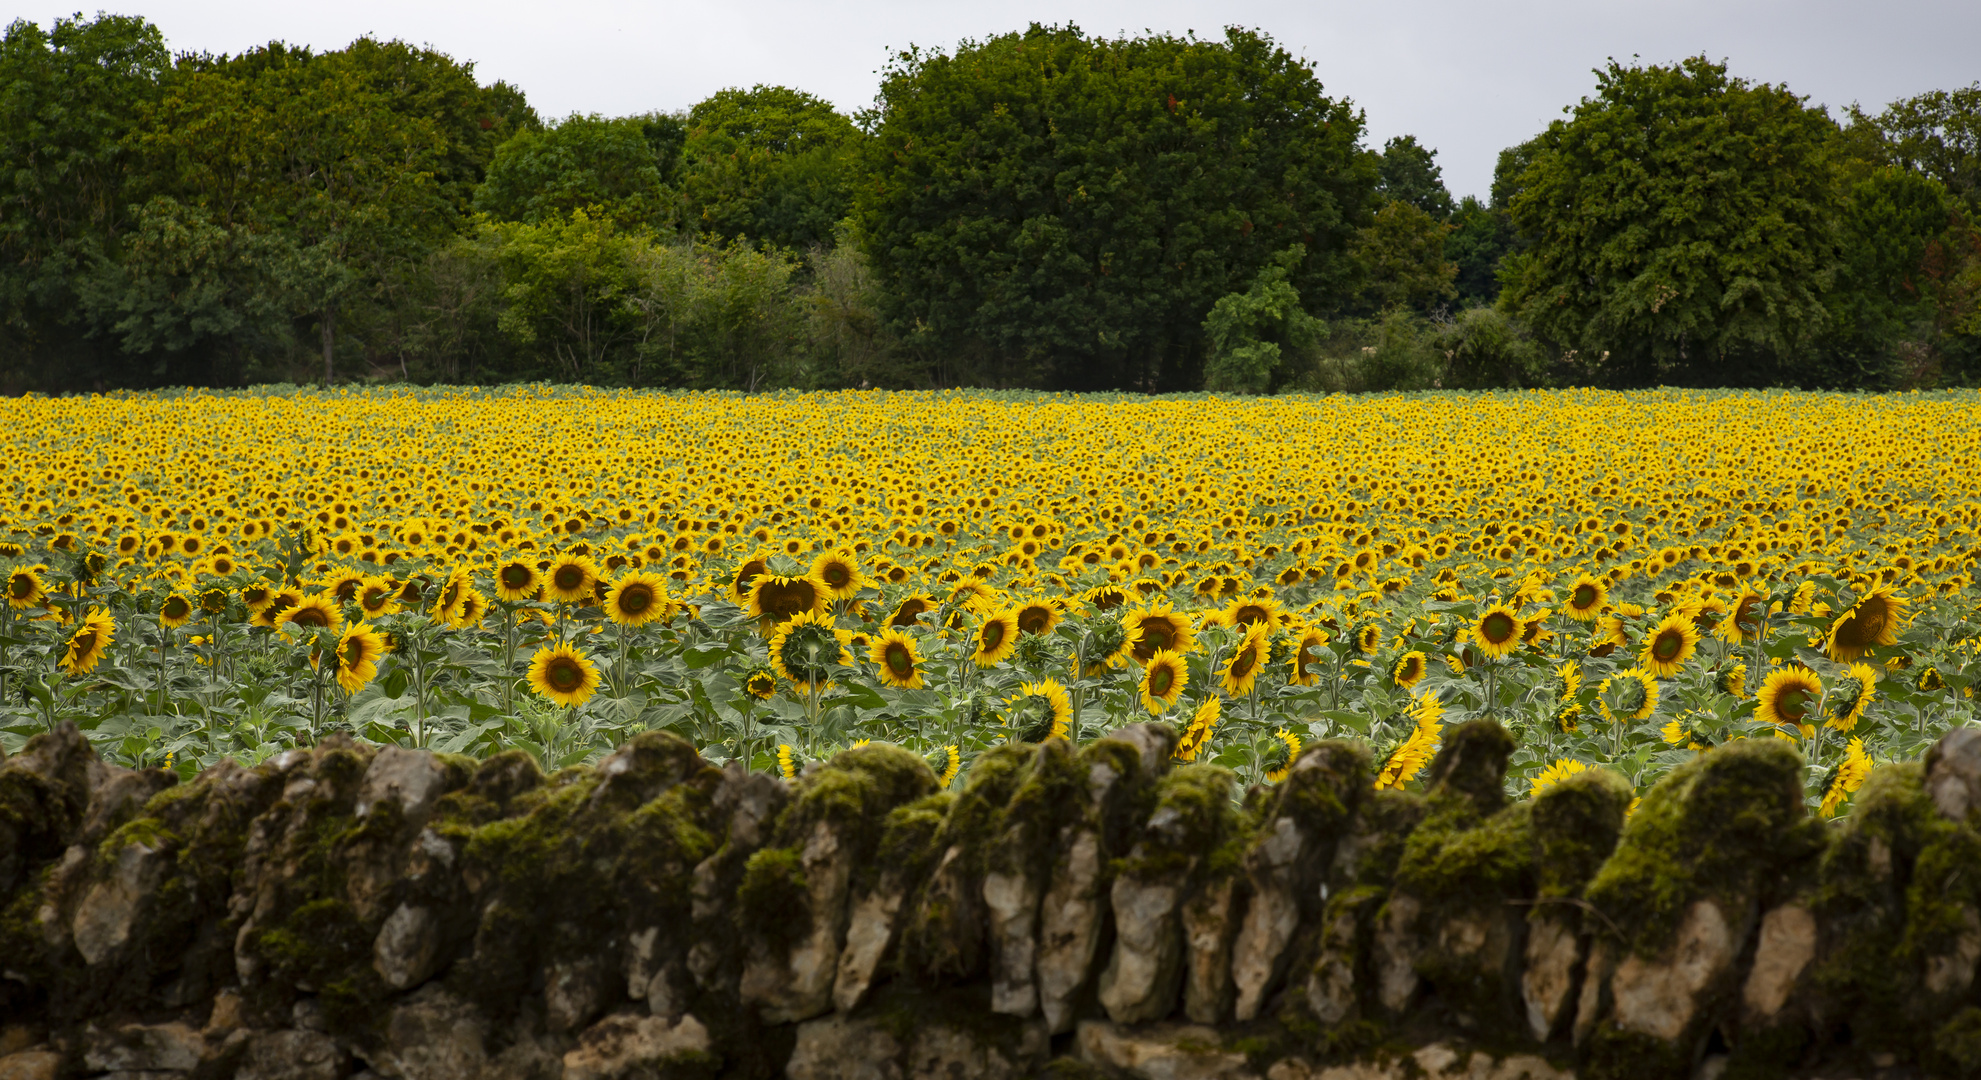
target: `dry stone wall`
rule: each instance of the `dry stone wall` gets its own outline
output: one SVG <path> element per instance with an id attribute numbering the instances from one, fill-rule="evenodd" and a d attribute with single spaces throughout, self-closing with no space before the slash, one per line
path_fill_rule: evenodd
<path id="1" fill-rule="evenodd" d="M 479 761 L 335 739 L 246 768 L 224 763 L 191 780 L 104 765 L 72 725 L 38 738 L 0 766 L 0 1078 L 537 1080 L 704 1077 L 883 1078 L 1129 1077 L 1284 1080 L 1973 1075 L 1981 1072 L 1981 728 L 1951 732 L 1924 761 L 1878 769 L 1843 823 L 1819 823 L 1804 809 L 1804 765 L 1786 742 L 1746 740 L 1703 753 L 1632 805 L 1623 780 L 1591 770 L 1519 803 L 1502 794 L 1510 735 L 1478 721 L 1451 729 L 1420 794 L 1374 790 L 1367 751 L 1340 741 L 1307 747 L 1281 783 L 1239 793 L 1225 770 L 1172 763 L 1173 733 L 1139 724 L 1077 749 L 1060 740 L 992 749 L 952 794 L 913 756 L 884 745 L 849 749 L 791 782 L 714 766 L 668 734 L 642 735 L 596 765 L 545 775 L 520 753 Z"/>

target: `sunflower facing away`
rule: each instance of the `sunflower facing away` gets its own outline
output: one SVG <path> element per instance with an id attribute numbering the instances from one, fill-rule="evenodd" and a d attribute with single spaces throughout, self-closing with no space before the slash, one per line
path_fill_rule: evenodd
<path id="1" fill-rule="evenodd" d="M 385 638 L 367 623 L 355 623 L 346 628 L 336 647 L 337 671 L 337 683 L 346 695 L 354 694 L 377 675 L 377 664 L 386 651 Z"/>
<path id="2" fill-rule="evenodd" d="M 758 667 L 747 674 L 742 681 L 743 688 L 750 697 L 759 700 L 769 699 L 777 690 L 777 677 L 774 671 L 767 667 Z"/>
<path id="3" fill-rule="evenodd" d="M 86 614 L 69 638 L 59 666 L 71 676 L 90 673 L 105 654 L 114 638 L 114 623 L 109 612 L 97 607 Z"/>
<path id="4" fill-rule="evenodd" d="M 540 648 L 533 657 L 527 673 L 528 681 L 533 691 L 559 705 L 578 706 L 588 700 L 600 685 L 601 679 L 596 665 L 570 645 Z"/>
<path id="5" fill-rule="evenodd" d="M 1638 666 L 1660 678 L 1672 678 L 1680 669 L 1693 655 L 1701 636 L 1693 619 L 1684 611 L 1675 611 L 1663 619 L 1646 638 L 1638 658 Z"/>
<path id="6" fill-rule="evenodd" d="M 1284 780 L 1289 773 L 1293 762 L 1300 752 L 1302 742 L 1297 735 L 1282 727 L 1274 732 L 1275 743 L 1269 747 L 1263 763 L 1266 768 L 1265 778 L 1268 783 L 1278 783 Z"/>
<path id="7" fill-rule="evenodd" d="M 1038 743 L 1054 737 L 1064 738 L 1068 735 L 1071 716 L 1070 698 L 1063 685 L 1056 680 L 1045 679 L 1021 684 L 1017 694 L 1007 700 L 1005 723 L 1019 742 Z"/>
<path id="8" fill-rule="evenodd" d="M 1757 694 L 1756 718 L 1764 722 L 1796 728 L 1812 723 L 1815 711 L 1823 693 L 1823 685 L 1817 674 L 1806 667 L 1793 666 L 1776 669 L 1766 677 Z"/>
<path id="9" fill-rule="evenodd" d="M 1598 687 L 1597 701 L 1605 719 L 1615 722 L 1633 722 L 1650 716 L 1655 709 L 1659 695 L 1659 685 L 1648 672 L 1638 668 L 1630 668 L 1610 678 L 1606 678 Z"/>
<path id="10" fill-rule="evenodd" d="M 876 665 L 882 682 L 897 689 L 917 689 L 925 686 L 922 661 L 915 640 L 901 630 L 891 627 L 872 643 L 870 658 Z"/>
<path id="11" fill-rule="evenodd" d="M 1847 669 L 1843 678 L 1836 683 L 1826 703 L 1826 726 L 1842 732 L 1851 732 L 1863 717 L 1875 694 L 1877 671 L 1870 665 L 1854 662 Z"/>
<path id="12" fill-rule="evenodd" d="M 834 669 L 848 663 L 844 642 L 830 617 L 814 611 L 805 611 L 780 624 L 770 639 L 769 648 L 771 663 L 778 674 L 791 683 L 812 687 L 828 682 Z"/>
<path id="13" fill-rule="evenodd" d="M 1140 682 L 1141 703 L 1152 714 L 1159 715 L 1175 705 L 1189 681 L 1187 665 L 1178 653 L 1167 650 L 1158 650 L 1149 659 Z"/>

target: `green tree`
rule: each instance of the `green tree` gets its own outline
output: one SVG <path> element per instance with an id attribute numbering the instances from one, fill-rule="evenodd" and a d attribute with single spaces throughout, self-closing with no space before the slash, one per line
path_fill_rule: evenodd
<path id="1" fill-rule="evenodd" d="M 1446 237 L 1454 228 L 1408 202 L 1393 199 L 1377 211 L 1369 225 L 1358 231 L 1350 245 L 1350 253 L 1363 274 L 1362 294 L 1365 306 L 1374 310 L 1401 307 L 1422 310 L 1456 296 L 1454 284 L 1458 268 L 1445 257 Z"/>
<path id="2" fill-rule="evenodd" d="M 1327 325 L 1304 310 L 1297 290 L 1287 280 L 1305 259 L 1304 246 L 1295 244 L 1279 254 L 1257 274 L 1246 291 L 1226 295 L 1214 303 L 1203 325 L 1211 346 L 1205 365 L 1206 390 L 1256 394 L 1270 391 L 1288 383 L 1325 333 Z"/>
<path id="3" fill-rule="evenodd" d="M 1613 61 L 1598 74 L 1597 92 L 1538 137 L 1509 207 L 1516 227 L 1534 246 L 1508 259 L 1502 300 L 1545 340 L 1576 353 L 1588 373 L 1617 384 L 1765 382 L 1792 376 L 1792 356 L 1827 324 L 1824 294 L 1837 266 L 1834 229 L 1839 199 L 1824 149 L 1837 130 L 1827 116 L 1784 88 L 1730 77 L 1724 66 L 1697 56 L 1674 66 L 1625 67 Z"/>
<path id="4" fill-rule="evenodd" d="M 1411 134 L 1388 139 L 1379 161 L 1377 192 L 1385 199 L 1406 202 L 1441 222 L 1453 214 L 1453 200 L 1442 179 L 1441 168 L 1435 161 L 1437 151 L 1423 146 Z"/>
<path id="5" fill-rule="evenodd" d="M 626 381 L 629 354 L 640 333 L 630 300 L 637 283 L 634 259 L 645 238 L 618 231 L 608 219 L 594 218 L 581 208 L 562 221 L 488 223 L 483 226 L 504 281 L 498 326 L 521 348 L 535 354 L 556 377 L 567 381 L 609 383 Z"/>
<path id="6" fill-rule="evenodd" d="M 1450 219 L 1454 229 L 1446 241 L 1446 255 L 1456 267 L 1455 288 L 1459 302 L 1470 305 L 1495 303 L 1501 290 L 1500 269 L 1507 256 L 1525 247 L 1513 224 L 1507 203 L 1519 189 L 1519 177 L 1532 158 L 1532 142 L 1500 151 L 1488 203 L 1482 203 L 1474 196 L 1465 196 Z"/>
<path id="7" fill-rule="evenodd" d="M 617 118 L 575 114 L 548 129 L 520 131 L 499 147 L 473 202 L 476 209 L 498 220 L 538 224 L 564 221 L 581 209 L 605 215 L 622 228 L 672 229 L 677 217 L 673 187 L 678 178 L 684 130 L 681 119 L 663 114 Z"/>
<path id="8" fill-rule="evenodd" d="M 748 90 L 726 89 L 695 105 L 687 116 L 683 194 L 688 220 L 696 229 L 730 241 L 740 238 L 796 249 L 830 245 L 851 206 L 861 133 L 852 121 L 813 95 L 784 87 L 759 85 Z"/>
<path id="9" fill-rule="evenodd" d="M 1026 31 L 962 45 L 952 54 L 909 50 L 886 67 L 855 205 L 860 238 L 885 291 L 889 322 L 908 348 L 956 367 L 931 373 L 937 382 L 966 377 L 995 384 L 1172 389 L 1203 385 L 1204 319 L 1220 296 L 1244 290 L 1274 254 L 1297 242 L 1308 254 L 1287 281 L 1319 309 L 1346 301 L 1354 270 L 1344 251 L 1353 231 L 1368 220 L 1375 180 L 1375 158 L 1358 147 L 1363 118 L 1347 102 L 1326 97 L 1313 71 L 1261 34 L 1234 28 L 1217 42 L 1188 37 L 1088 38 L 1077 29 L 1033 26 Z"/>
<path id="10" fill-rule="evenodd" d="M 1877 117 L 1876 123 L 1887 141 L 1892 162 L 1934 179 L 1973 208 L 1981 209 L 1981 81 L 1967 87 L 1950 91 L 1937 90 L 1893 103 Z"/>
<path id="11" fill-rule="evenodd" d="M 114 355 L 86 335 L 91 328 L 81 316 L 77 286 L 91 265 L 134 224 L 128 189 L 135 166 L 125 141 L 171 64 L 158 28 L 137 17 L 104 15 L 92 20 L 60 18 L 46 31 L 26 20 L 13 21 L 0 38 L 0 179 L 0 358 L 0 384 L 70 384 L 117 378 Z"/>

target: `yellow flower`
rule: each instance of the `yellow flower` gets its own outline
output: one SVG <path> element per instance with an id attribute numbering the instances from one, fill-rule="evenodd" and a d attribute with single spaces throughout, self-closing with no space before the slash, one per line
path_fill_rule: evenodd
<path id="1" fill-rule="evenodd" d="M 1015 613 L 1009 610 L 998 610 L 985 613 L 971 636 L 971 660 L 980 667 L 992 667 L 1008 658 L 1016 650 L 1018 631 Z"/>
<path id="2" fill-rule="evenodd" d="M 593 662 L 569 645 L 540 648 L 534 655 L 527 674 L 528 682 L 534 692 L 560 705 L 569 706 L 583 705 L 602 683 L 599 673 Z"/>
<path id="3" fill-rule="evenodd" d="M 1813 715 L 1823 692 L 1823 684 L 1813 671 L 1798 665 L 1776 669 L 1766 677 L 1757 694 L 1756 718 L 1760 721 L 1799 729 L 1813 721 Z"/>
<path id="4" fill-rule="evenodd" d="M 1192 763 L 1204 752 L 1213 736 L 1221 716 L 1221 699 L 1213 694 L 1198 706 L 1184 732 L 1174 753 L 1175 758 Z"/>
<path id="5" fill-rule="evenodd" d="M 1537 795 L 1571 776 L 1587 771 L 1588 765 L 1582 761 L 1570 758 L 1558 759 L 1535 775 L 1531 780 L 1529 793 L 1530 797 Z"/>
<path id="6" fill-rule="evenodd" d="M 794 758 L 794 748 L 788 744 L 779 744 L 777 748 L 777 761 L 780 772 L 786 780 L 796 779 L 796 766 Z"/>
<path id="7" fill-rule="evenodd" d="M 1675 611 L 1662 620 L 1646 638 L 1638 658 L 1638 666 L 1660 678 L 1672 678 L 1692 656 L 1701 636 L 1691 616 L 1682 611 Z"/>
<path id="8" fill-rule="evenodd" d="M 344 630 L 336 649 L 338 686 L 348 695 L 356 693 L 377 675 L 377 664 L 387 650 L 384 637 L 367 623 L 354 623 Z"/>
<path id="9" fill-rule="evenodd" d="M 1562 609 L 1563 613 L 1573 620 L 1581 622 L 1591 622 L 1598 616 L 1607 599 L 1607 584 L 1602 580 L 1584 573 L 1577 578 L 1569 590 L 1569 597 Z"/>
<path id="10" fill-rule="evenodd" d="M 1268 624 L 1255 624 L 1250 626 L 1230 657 L 1220 670 L 1220 685 L 1226 693 L 1234 697 L 1244 697 L 1252 692 L 1259 674 L 1269 657 Z"/>
<path id="11" fill-rule="evenodd" d="M 1433 758 L 1441 742 L 1442 719 L 1442 703 L 1433 695 L 1417 698 L 1412 708 L 1415 725 L 1411 733 L 1385 760 L 1374 782 L 1377 790 L 1400 788 L 1412 780 Z"/>
<path id="12" fill-rule="evenodd" d="M 1412 690 L 1424 677 L 1427 671 L 1426 655 L 1420 651 L 1409 651 L 1398 659 L 1392 670 L 1392 679 L 1397 686 L 1407 691 Z"/>
<path id="13" fill-rule="evenodd" d="M 1631 667 L 1599 684 L 1597 701 L 1604 718 L 1613 722 L 1632 722 L 1649 717 L 1655 709 L 1659 696 L 1659 685 L 1646 671 Z"/>
<path id="14" fill-rule="evenodd" d="M 899 689 L 917 689 L 924 686 L 922 660 L 914 639 L 899 629 L 890 628 L 872 643 L 870 658 L 877 666 L 880 679 L 884 684 Z"/>
<path id="15" fill-rule="evenodd" d="M 658 574 L 647 572 L 636 572 L 622 576 L 612 585 L 605 598 L 604 611 L 612 621 L 622 626 L 637 628 L 656 621 L 665 621 L 670 617 L 673 605 L 666 588 L 666 579 Z"/>
<path id="16" fill-rule="evenodd" d="M 554 559 L 545 574 L 543 589 L 546 598 L 559 602 L 583 605 L 590 603 L 593 598 L 598 577 L 598 568 L 589 556 L 566 554 Z"/>
<path id="17" fill-rule="evenodd" d="M 1873 764 L 1863 748 L 1862 738 L 1854 737 L 1849 740 L 1844 761 L 1838 766 L 1834 776 L 1827 787 L 1819 808 L 1822 816 L 1832 817 L 1849 795 L 1859 790 L 1869 775 Z"/>
<path id="18" fill-rule="evenodd" d="M 1845 675 L 1832 689 L 1827 702 L 1826 727 L 1843 732 L 1851 732 L 1863 717 L 1873 698 L 1878 677 L 1876 669 L 1862 663 L 1852 663 L 1847 669 Z"/>
<path id="19" fill-rule="evenodd" d="M 1865 655 L 1872 647 L 1895 645 L 1898 625 L 1904 614 L 1904 603 L 1882 587 L 1866 595 L 1833 622 L 1825 648 L 1830 659 L 1841 662 L 1854 661 Z"/>
<path id="20" fill-rule="evenodd" d="M 1484 655 L 1490 658 L 1509 656 L 1520 644 L 1524 624 L 1512 609 L 1502 604 L 1493 604 L 1479 615 L 1472 625 L 1471 637 Z"/>
<path id="21" fill-rule="evenodd" d="M 1152 714 L 1159 715 L 1173 707 L 1188 684 L 1189 678 L 1187 665 L 1181 656 L 1169 650 L 1159 650 L 1151 655 L 1140 681 L 1140 693 L 1143 706 Z"/>
<path id="22" fill-rule="evenodd" d="M 1278 783 L 1284 780 L 1289 773 L 1293 761 L 1299 754 L 1302 744 L 1298 736 L 1281 726 L 1275 731 L 1274 736 L 1278 744 L 1272 757 L 1278 758 L 1278 749 L 1283 747 L 1285 757 L 1266 772 L 1265 778 L 1268 783 Z"/>
<path id="23" fill-rule="evenodd" d="M 1068 735 L 1071 712 L 1070 698 L 1064 686 L 1055 679 L 1022 683 L 1017 693 L 1006 700 L 1007 710 L 1004 722 L 1024 742 L 1043 742 L 1049 738 L 1063 738 Z"/>
<path id="24" fill-rule="evenodd" d="M 100 608 L 93 608 L 85 615 L 69 638 L 58 666 L 72 676 L 90 673 L 105 655 L 114 638 L 114 623 L 109 612 Z"/>

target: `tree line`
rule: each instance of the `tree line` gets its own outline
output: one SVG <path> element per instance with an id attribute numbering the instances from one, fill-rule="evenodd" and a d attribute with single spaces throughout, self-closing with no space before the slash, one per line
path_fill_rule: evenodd
<path id="1" fill-rule="evenodd" d="M 1364 115 L 1264 33 L 1106 38 L 1050 26 L 889 57 L 874 106 L 852 117 L 797 89 L 726 89 L 682 112 L 544 121 L 519 91 L 435 50 L 366 38 L 321 54 L 276 43 L 233 56 L 170 53 L 157 26 L 131 16 L 11 24 L 0 51 L 0 389 L 53 391 L 294 381 L 500 382 L 532 379 L 696 388 L 1014 386 L 1072 389 L 1272 391 L 1556 385 L 1778 385 L 1879 388 L 1972 384 L 1981 373 L 1981 84 L 1833 116 L 1782 86 L 1745 81 L 1708 59 L 1599 69 L 1594 90 L 1536 137 L 1501 153 L 1488 199 L 1452 199 L 1431 149 L 1406 136 L 1367 146 Z"/>

